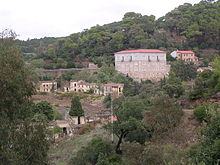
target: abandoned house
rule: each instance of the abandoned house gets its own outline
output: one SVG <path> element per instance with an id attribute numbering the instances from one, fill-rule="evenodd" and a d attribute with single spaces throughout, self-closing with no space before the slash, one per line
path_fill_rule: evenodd
<path id="1" fill-rule="evenodd" d="M 50 92 L 58 90 L 57 89 L 57 82 L 55 81 L 41 81 L 40 80 L 39 85 L 38 91 L 41 92 Z"/>
<path id="2" fill-rule="evenodd" d="M 105 96 L 110 94 L 113 95 L 118 96 L 122 94 L 123 92 L 123 90 L 124 84 L 118 84 L 114 83 L 102 84 L 92 83 L 88 83 L 82 80 L 76 81 L 78 80 L 71 80 L 68 86 L 67 84 L 63 89 L 64 89 L 64 92 L 72 92 L 70 91 L 77 92 L 91 92 L 97 95 L 103 95 Z"/>

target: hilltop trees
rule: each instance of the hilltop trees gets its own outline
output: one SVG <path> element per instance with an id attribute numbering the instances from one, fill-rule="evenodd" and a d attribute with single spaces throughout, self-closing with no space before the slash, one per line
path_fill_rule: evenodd
<path id="1" fill-rule="evenodd" d="M 80 117 L 83 116 L 84 116 L 84 112 L 82 108 L 81 101 L 80 103 L 80 98 L 77 96 L 73 96 L 71 103 L 71 108 L 69 114 L 71 116 L 77 116 L 78 118 L 78 124 L 80 124 Z"/>
<path id="2" fill-rule="evenodd" d="M 5 164 L 20 165 L 20 164 L 27 165 L 31 164 L 36 165 L 40 164 L 44 165 L 48 164 L 48 160 L 47 153 L 49 146 L 46 133 L 46 126 L 44 122 L 39 118 L 37 116 L 33 116 L 32 102 L 30 100 L 31 95 L 35 93 L 35 79 L 31 71 L 24 63 L 15 41 L 16 34 L 11 31 L 6 30 L 0 33 L 0 84 L 0 138 L 0 160 L 1 164 Z"/>
<path id="3" fill-rule="evenodd" d="M 220 23 L 220 1 L 213 2 L 203 1 L 199 3 L 194 5 L 187 3 L 181 5 L 157 20 L 156 20 L 154 15 L 141 15 L 140 13 L 130 12 L 125 13 L 123 18 L 121 21 L 103 25 L 104 26 L 97 25 L 91 28 L 78 33 L 71 34 L 70 36 L 62 38 L 45 38 L 37 40 L 35 39 L 25 42 L 21 42 L 22 46 L 22 50 L 24 53 L 34 53 L 28 60 L 35 60 L 39 58 L 44 58 L 43 68 L 76 67 L 79 65 L 77 61 L 87 59 L 99 65 L 100 66 L 106 63 L 111 65 L 113 62 L 113 53 L 124 49 L 134 48 L 133 49 L 145 48 L 154 49 L 167 49 L 171 50 L 178 49 L 200 49 L 213 48 L 218 50 L 220 45 L 219 35 Z"/>

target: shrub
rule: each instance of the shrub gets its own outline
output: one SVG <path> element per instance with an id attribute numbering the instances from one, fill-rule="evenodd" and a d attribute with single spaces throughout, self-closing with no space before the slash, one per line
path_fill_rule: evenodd
<path id="1" fill-rule="evenodd" d="M 215 116 L 218 112 L 218 105 L 216 104 L 202 104 L 204 105 L 197 106 L 195 110 L 194 109 L 194 114 L 200 121 L 204 121 L 208 122 L 211 118 L 211 117 Z"/>
<path id="2" fill-rule="evenodd" d="M 77 153 L 76 157 L 74 157 L 70 160 L 69 165 L 77 165 L 92 164 L 96 164 L 98 160 L 100 154 L 104 155 L 105 156 L 109 156 L 109 155 L 111 151 L 111 147 L 110 142 L 104 141 L 103 139 L 99 138 L 95 138 L 91 140 L 86 147 L 81 148 L 81 150 L 77 152 Z"/>

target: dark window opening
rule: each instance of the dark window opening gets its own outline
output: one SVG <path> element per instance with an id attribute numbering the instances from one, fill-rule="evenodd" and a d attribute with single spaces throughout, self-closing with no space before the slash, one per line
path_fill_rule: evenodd
<path id="1" fill-rule="evenodd" d="M 67 134 L 67 128 L 65 127 L 63 127 L 63 132 L 66 136 Z"/>

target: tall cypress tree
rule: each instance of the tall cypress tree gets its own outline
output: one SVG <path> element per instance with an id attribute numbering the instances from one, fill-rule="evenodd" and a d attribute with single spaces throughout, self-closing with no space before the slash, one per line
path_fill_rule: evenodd
<path id="1" fill-rule="evenodd" d="M 82 108 L 81 101 L 80 103 L 80 98 L 78 96 L 74 96 L 72 99 L 70 112 L 69 113 L 70 116 L 77 116 L 78 118 L 78 124 L 80 124 L 80 117 L 83 116 L 84 116 L 84 110 Z"/>

